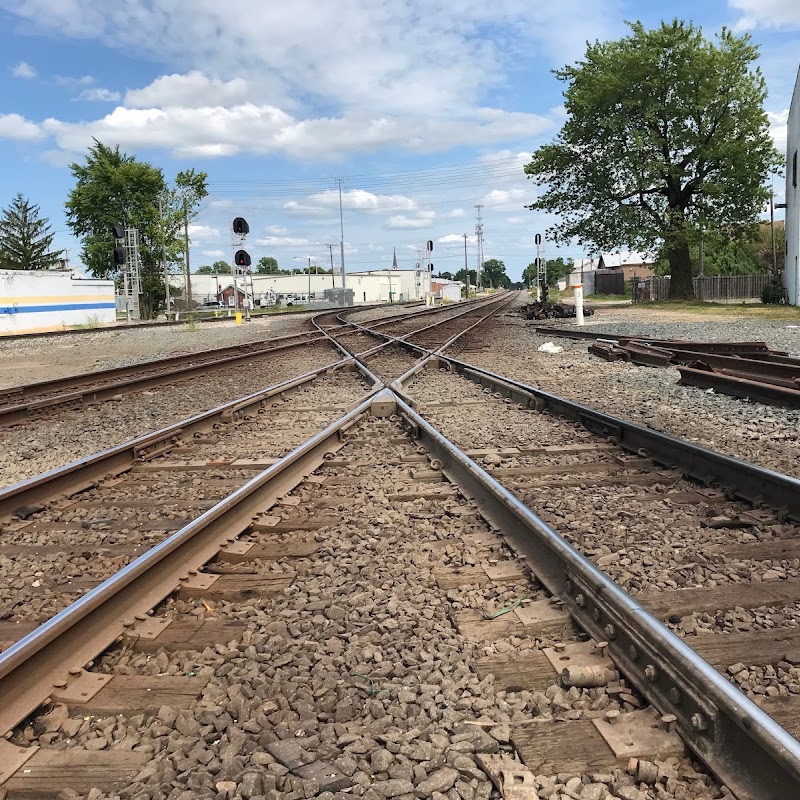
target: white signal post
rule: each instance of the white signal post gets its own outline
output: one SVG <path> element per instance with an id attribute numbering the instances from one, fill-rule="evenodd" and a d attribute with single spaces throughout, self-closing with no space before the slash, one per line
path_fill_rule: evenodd
<path id="1" fill-rule="evenodd" d="M 578 284 L 573 287 L 574 291 L 574 302 L 576 317 L 576 321 L 578 326 L 584 325 L 583 288 L 582 284 Z"/>

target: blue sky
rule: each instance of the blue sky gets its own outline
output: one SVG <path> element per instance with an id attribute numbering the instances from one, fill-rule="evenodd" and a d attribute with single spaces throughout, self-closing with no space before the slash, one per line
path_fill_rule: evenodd
<path id="1" fill-rule="evenodd" d="M 767 102 L 778 147 L 785 147 L 784 123 L 800 59 L 800 2 L 796 0 L 565 0 L 536 4 L 526 0 L 313 0 L 257 4 L 244 0 L 132 0 L 116 5 L 94 0 L 0 0 L 0 206 L 19 191 L 41 206 L 57 231 L 56 246 L 69 249 L 72 264 L 77 267 L 79 245 L 66 228 L 62 207 L 73 182 L 67 164 L 81 160 L 93 136 L 163 168 L 168 179 L 189 166 L 208 173 L 210 194 L 191 230 L 193 267 L 231 256 L 229 227 L 232 217 L 243 214 L 252 226 L 247 248 L 255 258 L 273 254 L 284 267 L 309 256 L 328 264 L 328 244 L 340 241 L 336 177 L 344 178 L 346 270 L 389 267 L 395 246 L 400 266 L 411 267 L 425 241 L 433 239 L 435 271 L 463 267 L 463 234 L 467 232 L 470 267 L 474 267 L 475 204 L 483 204 L 486 258 L 502 258 L 515 279 L 535 255 L 533 236 L 547 227 L 548 218 L 524 209 L 536 196 L 521 170 L 534 148 L 553 137 L 563 119 L 561 87 L 549 71 L 581 57 L 586 41 L 624 36 L 624 20 L 640 19 L 649 26 L 674 17 L 694 20 L 709 36 L 725 25 L 751 33 L 762 49 L 761 66 L 771 92 Z M 583 252 L 562 247 L 561 255 L 579 257 Z"/>

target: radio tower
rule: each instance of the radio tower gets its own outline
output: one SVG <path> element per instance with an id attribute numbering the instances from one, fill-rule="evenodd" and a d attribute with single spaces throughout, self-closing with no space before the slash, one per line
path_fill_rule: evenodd
<path id="1" fill-rule="evenodd" d="M 481 213 L 482 205 L 474 205 L 477 210 L 477 215 L 475 231 L 477 240 L 478 258 L 478 266 L 476 282 L 478 292 L 482 292 L 482 273 L 484 261 L 483 242 L 483 226 Z"/>

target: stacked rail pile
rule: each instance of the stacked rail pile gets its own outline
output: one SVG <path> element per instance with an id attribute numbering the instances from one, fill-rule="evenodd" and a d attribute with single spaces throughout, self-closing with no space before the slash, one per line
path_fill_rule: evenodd
<path id="1" fill-rule="evenodd" d="M 676 366 L 680 373 L 680 383 L 767 404 L 800 407 L 800 359 L 788 356 L 785 352 L 773 350 L 764 342 L 708 342 L 630 337 L 615 337 L 598 332 L 594 333 L 549 328 L 537 328 L 537 332 L 569 338 L 590 338 L 595 340 L 588 348 L 589 352 L 609 361 L 624 361 L 643 366 L 663 367 Z"/>

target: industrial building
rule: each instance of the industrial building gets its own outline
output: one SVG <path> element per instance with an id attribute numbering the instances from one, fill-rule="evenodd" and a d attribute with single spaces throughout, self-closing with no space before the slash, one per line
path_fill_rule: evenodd
<path id="1" fill-rule="evenodd" d="M 800 194 L 798 190 L 798 152 L 800 148 L 800 71 L 799 71 L 790 106 L 787 133 L 785 213 L 785 227 L 786 257 L 784 275 L 784 283 L 788 296 L 788 302 L 792 305 L 800 305 Z"/>
<path id="2" fill-rule="evenodd" d="M 76 278 L 69 271 L 61 272 L 49 270 L 0 270 L 0 335 L 52 331 L 80 325 L 98 325 L 116 322 L 114 281 Z"/>
<path id="3" fill-rule="evenodd" d="M 346 278 L 347 289 L 352 290 L 354 304 L 424 300 L 427 294 L 432 291 L 430 271 L 425 270 L 384 269 L 380 270 L 347 273 Z M 257 305 L 262 296 L 273 293 L 283 305 L 289 297 L 311 297 L 312 302 L 323 302 L 325 289 L 342 288 L 342 275 L 313 274 L 253 275 L 236 279 L 240 293 L 247 285 L 247 292 Z M 233 276 L 229 274 L 192 274 L 191 279 L 192 300 L 198 304 L 219 299 L 233 294 Z M 183 276 L 174 276 L 171 282 L 177 287 L 183 287 Z"/>

